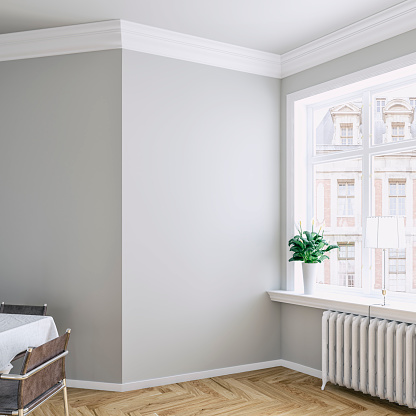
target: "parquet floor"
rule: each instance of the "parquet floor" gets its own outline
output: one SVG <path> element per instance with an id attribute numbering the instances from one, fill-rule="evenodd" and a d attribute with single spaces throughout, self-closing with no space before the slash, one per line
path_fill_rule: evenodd
<path id="1" fill-rule="evenodd" d="M 281 367 L 274 368 L 163 386 L 121 393 L 76 389 L 69 389 L 70 416 L 242 416 L 271 416 L 276 415 L 315 416 L 386 415 L 416 415 L 416 411 L 340 387 L 327 384 L 325 391 L 321 391 L 321 380 Z M 60 393 L 32 413 L 36 416 L 64 416 L 62 395 Z"/>

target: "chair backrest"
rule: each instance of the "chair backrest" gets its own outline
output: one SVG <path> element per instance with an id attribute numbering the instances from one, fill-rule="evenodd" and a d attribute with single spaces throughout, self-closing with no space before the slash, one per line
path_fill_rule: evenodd
<path id="1" fill-rule="evenodd" d="M 46 316 L 47 308 L 47 303 L 42 306 L 21 305 L 17 305 L 5 304 L 3 301 L 0 306 L 0 313 L 11 314 L 35 315 L 41 315 Z"/>
<path id="2" fill-rule="evenodd" d="M 42 396 L 46 392 L 54 387 L 66 377 L 65 372 L 65 356 L 56 361 L 24 380 L 20 381 L 18 399 L 18 405 L 20 409 L 25 408 L 28 404 Z M 64 352 L 67 348 L 70 334 L 70 330 L 67 330 L 65 334 L 46 343 L 36 348 L 29 348 L 26 354 L 20 374 L 24 375 Z"/>

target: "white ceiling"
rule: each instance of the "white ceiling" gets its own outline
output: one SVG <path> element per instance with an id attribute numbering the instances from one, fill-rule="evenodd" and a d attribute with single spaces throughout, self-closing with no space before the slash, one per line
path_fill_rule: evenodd
<path id="1" fill-rule="evenodd" d="M 280 54 L 284 53 L 398 4 L 411 2 L 414 0 L 313 0 L 133 0 L 0 0 L 0 34 L 115 19 L 119 19 L 152 26 L 254 49 Z"/>

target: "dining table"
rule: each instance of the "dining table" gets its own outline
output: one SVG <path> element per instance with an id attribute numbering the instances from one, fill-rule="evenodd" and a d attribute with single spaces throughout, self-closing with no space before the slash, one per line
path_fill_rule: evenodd
<path id="1" fill-rule="evenodd" d="M 57 337 L 58 333 L 54 320 L 51 316 L 26 315 L 14 314 L 0 314 L 0 373 L 6 373 L 10 371 L 12 367 L 11 362 L 15 356 L 30 347 L 37 347 Z"/>

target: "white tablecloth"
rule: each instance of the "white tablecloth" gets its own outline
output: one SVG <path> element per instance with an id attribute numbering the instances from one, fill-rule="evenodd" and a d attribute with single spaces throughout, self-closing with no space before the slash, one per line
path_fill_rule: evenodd
<path id="1" fill-rule="evenodd" d="M 10 314 L 0 314 L 0 372 L 7 371 L 11 368 L 10 361 L 19 353 L 26 350 L 29 347 L 36 347 L 59 336 L 53 318 L 49 316 L 38 316 Z"/>

